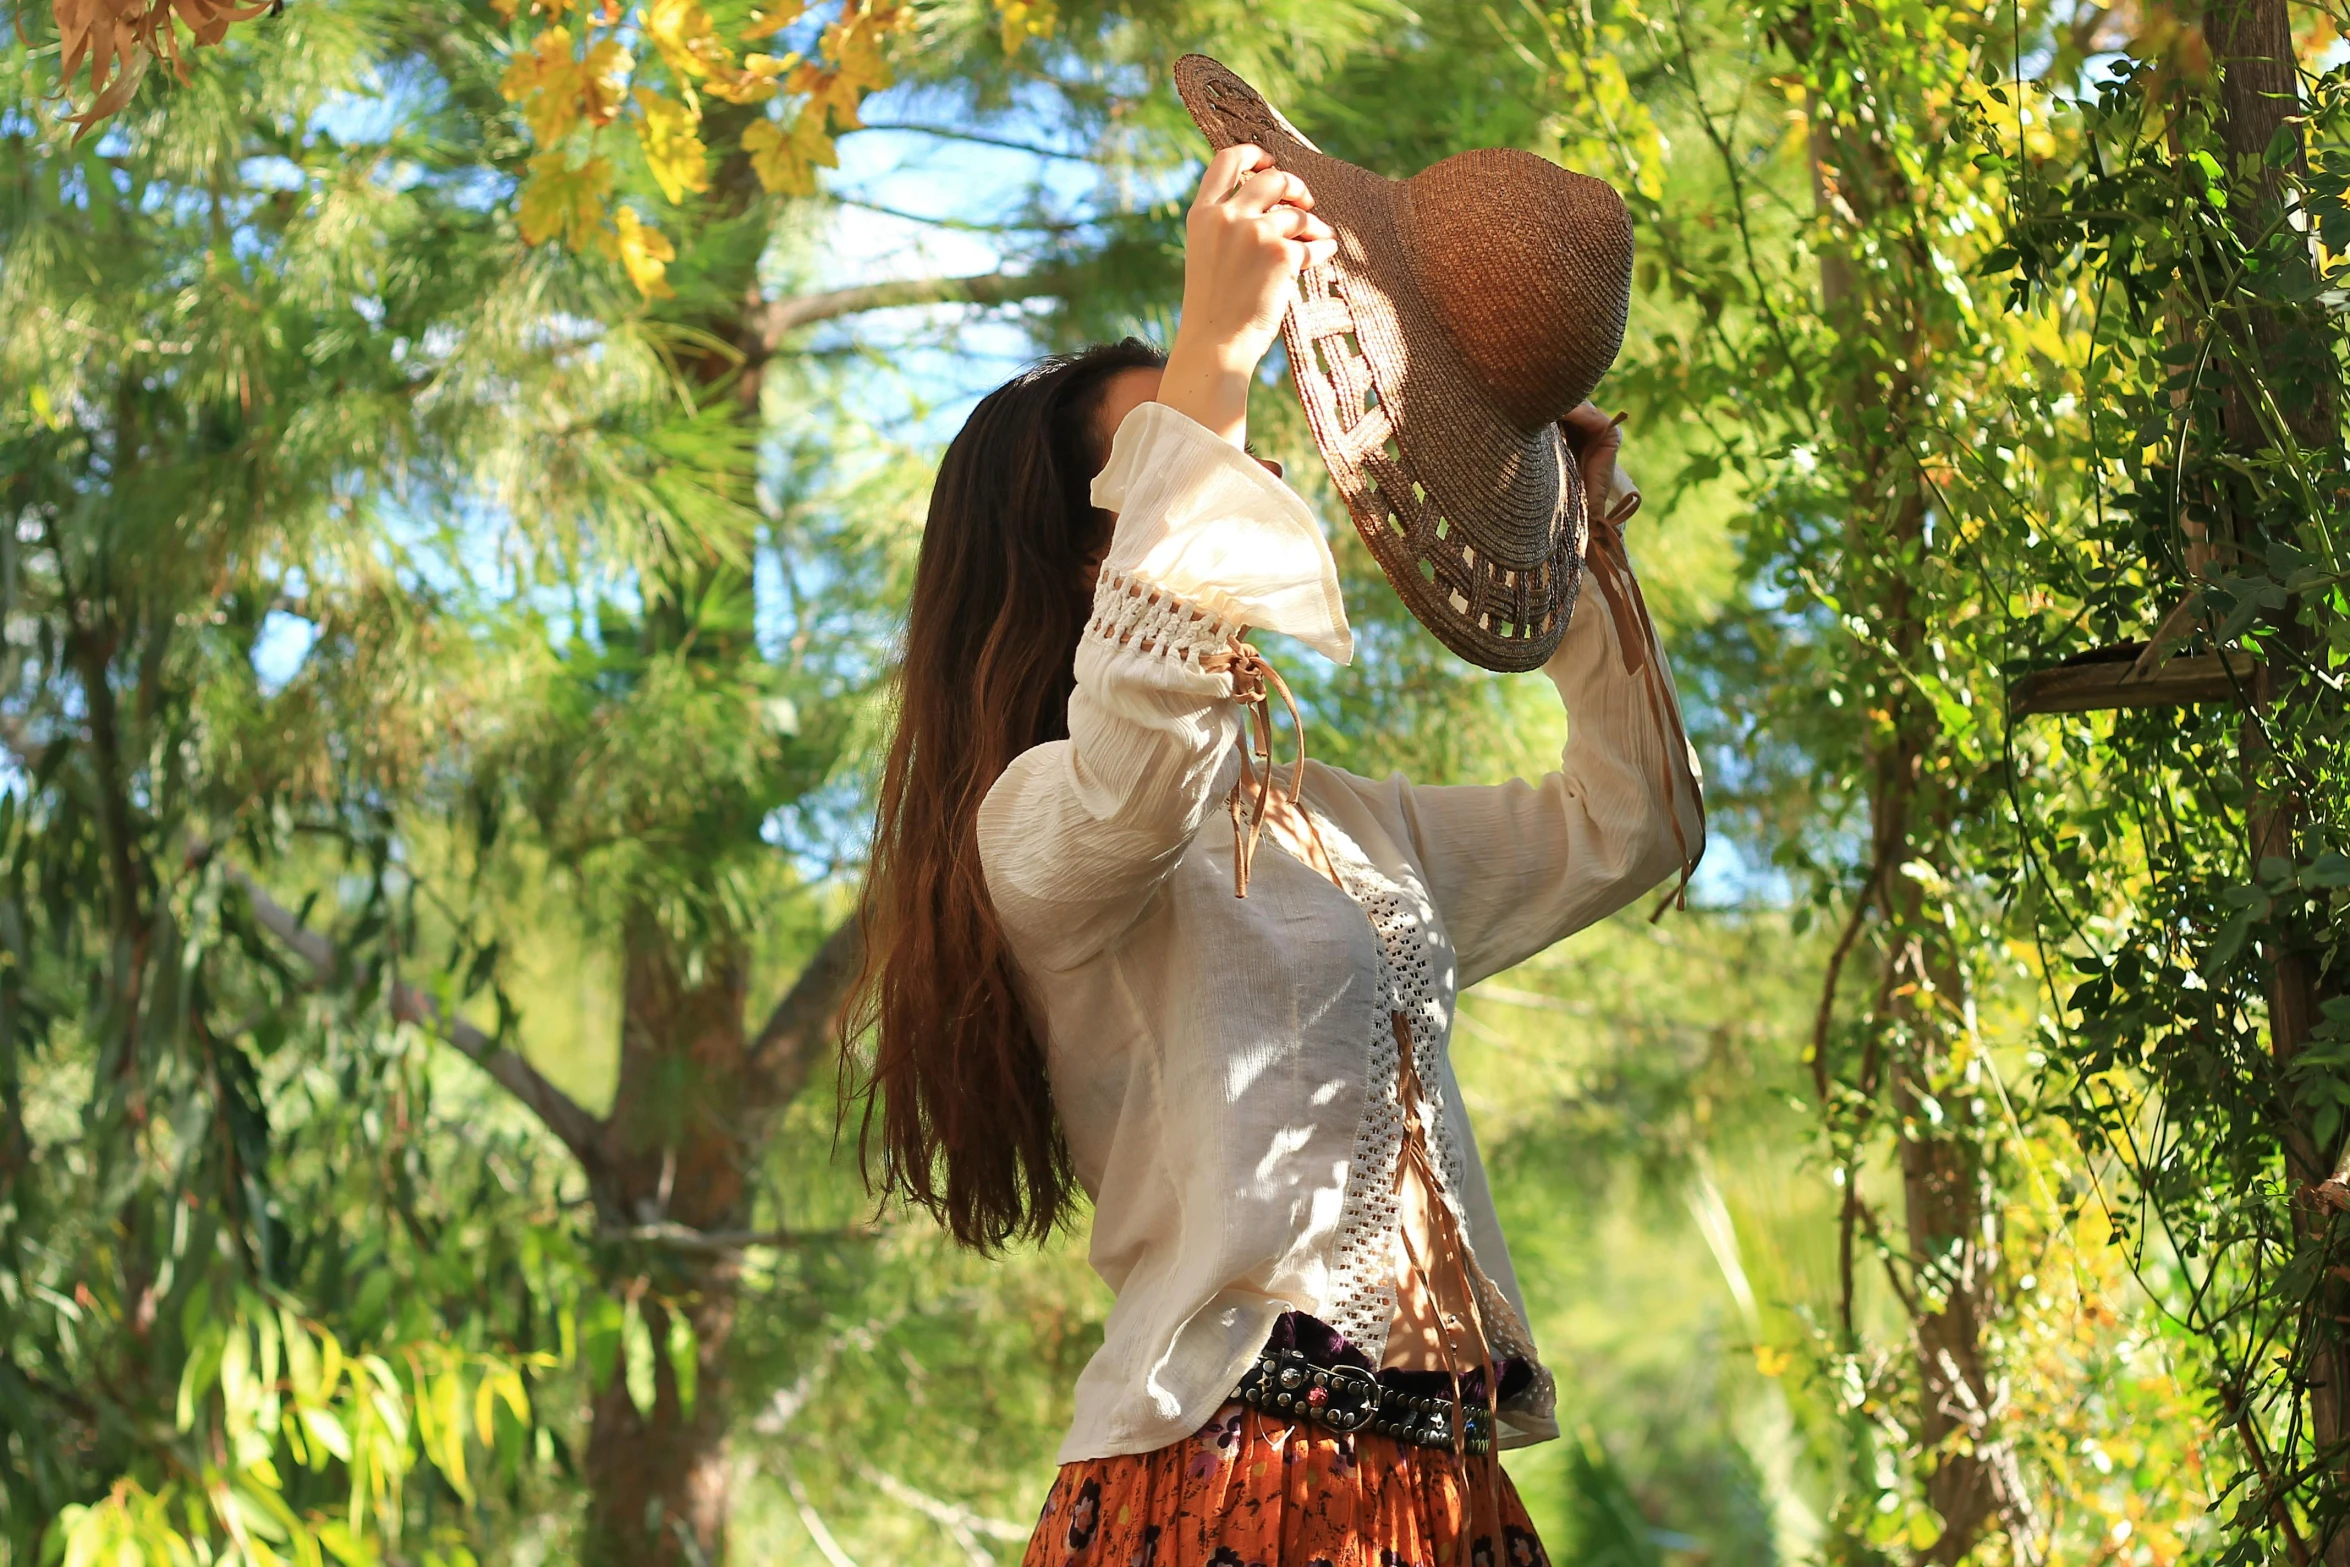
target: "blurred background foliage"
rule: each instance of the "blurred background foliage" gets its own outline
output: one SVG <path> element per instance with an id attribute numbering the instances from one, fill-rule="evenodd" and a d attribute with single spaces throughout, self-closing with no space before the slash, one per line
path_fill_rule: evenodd
<path id="1" fill-rule="evenodd" d="M 1509 1460 L 1558 1561 L 1595 1564 L 2349 1562 L 2342 1151 L 2350 1030 L 2335 954 L 2343 914 L 2341 261 L 2350 233 L 2338 8 L 2297 2 L 1316 0 L 535 7 L 460 0 L 288 0 L 75 138 L 49 19 L 23 14 L 0 63 L 0 1564 L 1015 1561 L 1107 1303 L 1076 1238 L 983 1260 L 865 1199 L 827 1023 L 857 956 L 851 909 L 895 631 L 932 463 L 970 399 L 1036 351 L 1173 325 L 1182 201 L 1200 152 L 1166 77 L 1187 48 L 1225 57 L 1327 149 L 1401 176 L 1466 146 L 1517 145 L 1613 180 L 1640 228 L 1633 328 L 1601 400 L 1631 415 L 1627 463 L 1647 495 L 1632 541 L 1707 761 L 1715 844 L 1688 911 L 1628 914 L 1466 995 L 1453 1044 L 1569 1434 Z M 1251 424 L 1333 530 L 1364 652 L 1346 671 L 1278 647 L 1321 755 L 1362 772 L 1483 781 L 1544 768 L 1567 730 L 1546 683 L 1464 670 L 1402 616 L 1333 500 L 1276 363 Z M 2136 706 L 2051 707 L 2044 692 L 2135 661 L 2153 643 Z"/>

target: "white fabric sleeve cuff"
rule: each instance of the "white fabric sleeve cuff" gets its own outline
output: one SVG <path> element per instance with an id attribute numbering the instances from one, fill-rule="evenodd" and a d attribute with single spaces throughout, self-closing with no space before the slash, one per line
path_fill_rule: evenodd
<path id="1" fill-rule="evenodd" d="M 1092 483 L 1092 504 L 1119 514 L 1103 573 L 1141 579 L 1227 620 L 1291 636 L 1341 665 L 1351 661 L 1353 645 L 1329 545 L 1302 500 L 1254 459 L 1169 406 L 1149 401 L 1132 410 L 1117 431 L 1108 463 Z"/>

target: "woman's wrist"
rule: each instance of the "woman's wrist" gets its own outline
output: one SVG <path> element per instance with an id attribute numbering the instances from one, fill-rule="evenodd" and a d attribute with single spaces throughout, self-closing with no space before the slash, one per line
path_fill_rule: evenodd
<path id="1" fill-rule="evenodd" d="M 1258 357 L 1231 343 L 1203 346 L 1186 339 L 1180 330 L 1167 360 L 1155 400 L 1176 410 L 1235 446 L 1245 447 L 1248 391 Z"/>

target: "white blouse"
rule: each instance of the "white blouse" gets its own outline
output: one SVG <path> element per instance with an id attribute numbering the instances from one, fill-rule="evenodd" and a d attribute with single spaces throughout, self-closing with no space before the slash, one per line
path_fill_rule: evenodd
<path id="1" fill-rule="evenodd" d="M 1618 909 L 1696 856 L 1703 833 L 1693 754 L 1626 666 L 1612 616 L 1584 602 L 1547 668 L 1572 716 L 1561 767 L 1532 785 L 1421 787 L 1308 764 L 1302 796 L 1346 891 L 1268 840 L 1239 899 L 1224 803 L 1238 773 L 1242 715 L 1230 674 L 1200 667 L 1250 626 L 1283 632 L 1343 663 L 1353 647 L 1329 549 L 1304 502 L 1240 450 L 1165 405 L 1144 403 L 1122 423 L 1092 499 L 1119 517 L 1075 667 L 1068 737 L 1019 756 L 983 801 L 976 830 L 990 893 L 1021 972 L 1077 1176 L 1095 1205 L 1090 1261 L 1116 1294 L 1103 1345 L 1083 1371 L 1061 1461 L 1153 1450 L 1194 1432 L 1230 1394 L 1282 1311 L 1296 1308 L 1328 1321 L 1378 1364 L 1396 1306 L 1397 1159 L 1403 1136 L 1395 1012 L 1408 1016 L 1440 1189 L 1470 1248 L 1493 1350 L 1530 1361 L 1535 1377 L 1498 1412 L 1505 1447 L 1555 1437 L 1554 1382 L 1540 1364 L 1447 1051 L 1456 993 Z"/>

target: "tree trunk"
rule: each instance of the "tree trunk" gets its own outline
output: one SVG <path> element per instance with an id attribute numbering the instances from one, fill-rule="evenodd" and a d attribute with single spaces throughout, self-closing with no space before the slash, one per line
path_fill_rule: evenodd
<path id="1" fill-rule="evenodd" d="M 725 1535 L 731 1506 L 730 1423 L 724 1384 L 725 1357 L 736 1309 L 732 1262 L 707 1270 L 684 1311 L 696 1337 L 699 1372 L 694 1407 L 684 1409 L 676 1376 L 663 1347 L 670 1327 L 669 1308 L 641 1304 L 656 1350 L 656 1396 L 649 1414 L 637 1410 L 621 1367 L 594 1398 L 586 1467 L 591 1502 L 580 1560 L 589 1567 L 714 1567 L 725 1560 Z"/>
<path id="2" fill-rule="evenodd" d="M 1906 867 L 1921 861 L 1933 872 L 1949 873 L 1947 786 L 1938 779 L 1939 718 L 1906 675 L 1926 647 L 1928 628 L 1908 566 L 1925 551 L 1926 492 L 1907 449 L 1907 426 L 1928 380 L 1933 347 L 1914 300 L 1897 280 L 1930 278 L 1929 262 L 1866 275 L 1831 244 L 1820 249 L 1821 310 L 1848 352 L 1821 393 L 1835 402 L 1853 471 L 1841 596 L 1863 611 L 1891 654 L 1878 668 L 1883 707 L 1865 744 L 1875 876 L 1880 962 L 1857 1089 L 1866 1100 L 1886 1093 L 1893 1113 L 1912 1281 L 1909 1296 L 1919 1401 L 1915 1437 L 1936 1454 L 1925 1492 L 1943 1527 L 1924 1560 L 1958 1563 L 2001 1516 L 2031 1532 L 2012 1457 L 1992 1428 L 1992 1389 L 1982 1342 L 1998 1311 L 1996 1205 L 1962 1092 L 1951 1092 L 1952 1044 L 1964 1018 L 1966 977 L 1952 934 Z M 1816 206 L 1833 224 L 1867 225 L 1915 200 L 1871 124 L 1841 122 L 1816 95 L 1810 102 L 1810 150 Z M 1832 32 L 1802 15 L 1783 34 L 1792 54 L 1815 72 L 1840 71 Z M 1847 1231 L 1862 1209 L 1857 1193 L 1847 1190 Z M 1864 408 L 1891 414 L 1881 426 L 1861 417 Z M 1883 115 L 1907 116 L 1909 107 L 1888 103 Z"/>
<path id="3" fill-rule="evenodd" d="M 758 1154 L 740 1107 L 755 1095 L 744 1080 L 753 1063 L 745 1026 L 746 954 L 731 941 L 703 949 L 694 963 L 652 917 L 639 915 L 625 930 L 624 1015 L 619 1085 L 600 1151 L 597 1210 L 609 1230 L 670 1223 L 705 1232 L 742 1229 L 751 1215 L 747 1171 Z M 738 1263 L 732 1254 L 614 1242 L 607 1253 L 606 1288 L 642 1312 L 655 1350 L 654 1400 L 641 1412 L 631 1396 L 624 1355 L 595 1399 L 586 1468 L 590 1494 L 585 1561 L 592 1567 L 696 1567 L 722 1561 L 731 1496 L 728 1442 L 727 1353 L 735 1318 Z M 667 1351 L 672 1312 L 681 1312 L 694 1333 L 697 1372 L 690 1410 Z"/>
<path id="4" fill-rule="evenodd" d="M 2216 0 L 2205 21 L 2212 56 L 2220 66 L 2219 125 L 2238 199 L 2232 205 L 2243 241 L 2256 245 L 2287 209 L 2288 183 L 2307 179 L 2306 145 L 2295 131 L 2287 157 L 2273 165 L 2266 154 L 2300 109 L 2297 67 L 2286 0 Z M 2339 394 L 2325 325 L 2307 309 L 2272 303 L 2247 309 L 2240 327 L 2253 361 L 2230 376 L 2221 405 L 2227 447 L 2247 457 L 2290 440 L 2330 467 L 2339 443 Z M 2320 1146 L 2287 1089 L 2281 1119 L 2283 1160 L 2294 1192 L 2297 1239 L 2317 1291 L 2302 1352 L 2311 1436 L 2337 1498 L 2346 1487 L 2343 1447 L 2350 1438 L 2350 1348 L 2339 1329 L 2350 1300 L 2334 1268 L 2336 1214 L 2312 1195 L 2336 1170 L 2334 1150 Z M 2261 945 L 2266 960 L 2271 1055 L 2285 1084 L 2293 1060 L 2309 1042 L 2323 998 L 2321 964 L 2304 917 L 2282 918 Z M 2264 859 L 2298 862 L 2302 804 L 2274 775 L 2262 726 L 2248 715 L 2242 730 L 2241 765 L 2252 801 L 2247 827 L 2248 858 L 2256 876 Z M 2305 643 L 2296 606 L 2289 604 L 2270 616 L 2281 650 L 2262 682 L 2262 696 L 2277 704 L 2324 698 L 2291 683 L 2286 660 Z M 2227 560 L 2258 551 L 2250 496 L 2239 480 L 2221 518 Z M 2337 1520 L 2319 1548 L 2329 1567 L 2350 1567 L 2350 1527 Z M 2254 376 L 2267 383 L 2286 422 L 2284 432 L 2267 431 L 2260 418 Z M 2306 253 L 2292 243 L 2272 248 L 2287 269 L 2306 262 Z"/>
<path id="5" fill-rule="evenodd" d="M 1871 757 L 1873 842 L 1886 883 L 1881 902 L 1883 959 L 1870 1028 L 1888 1041 L 1888 1087 L 1895 1119 L 1912 1287 L 1912 1332 L 1920 1398 L 1915 1435 L 1937 1456 L 1925 1490 L 1943 1530 L 1923 1559 L 1954 1564 L 1968 1555 L 1986 1528 L 2019 1500 L 2006 1450 L 1991 1428 L 1993 1390 L 1983 1354 L 1983 1334 L 1998 1312 L 1997 1208 L 1968 1106 L 1973 1096 L 1952 1080 L 1954 1037 L 1963 1026 L 1967 980 L 1949 932 L 1916 878 L 1900 869 L 1921 859 L 1938 872 L 1949 872 L 1943 837 L 1950 824 L 1929 768 L 1939 723 L 1930 705 L 1903 683 L 1890 695 L 1890 731 Z M 1875 584 L 1869 598 L 1904 667 L 1915 664 L 1927 637 L 1911 585 L 1896 571 Z M 1890 537 L 1875 546 L 1876 556 L 1897 561 L 1923 545 L 1924 500 L 1913 479 L 1896 473 L 1890 482 L 1907 490 Z"/>

